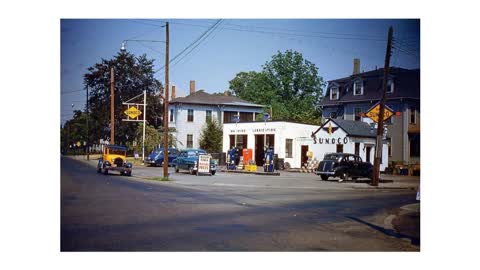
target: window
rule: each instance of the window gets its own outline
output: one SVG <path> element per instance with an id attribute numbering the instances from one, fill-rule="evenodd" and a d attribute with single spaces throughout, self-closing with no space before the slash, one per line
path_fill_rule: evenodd
<path id="1" fill-rule="evenodd" d="M 354 120 L 357 121 L 361 121 L 361 115 L 360 115 L 362 111 L 361 108 L 354 108 Z"/>
<path id="2" fill-rule="evenodd" d="M 293 139 L 286 139 L 286 148 L 285 146 L 286 152 L 286 156 L 284 157 L 288 158 L 292 158 L 293 154 L 292 156 L 292 147 Z"/>
<path id="3" fill-rule="evenodd" d="M 194 120 L 194 113 L 193 109 L 188 109 L 187 123 L 188 122 L 193 122 Z"/>
<path id="4" fill-rule="evenodd" d="M 187 138 L 186 147 L 189 148 L 193 148 L 193 134 L 187 134 Z"/>
<path id="5" fill-rule="evenodd" d="M 410 108 L 410 124 L 416 124 L 416 110 L 414 108 Z"/>
<path id="6" fill-rule="evenodd" d="M 207 110 L 206 113 L 206 122 L 210 122 L 212 119 L 212 112 L 211 110 Z"/>
<path id="7" fill-rule="evenodd" d="M 417 134 L 409 134 L 410 152 L 410 157 L 420 157 L 420 135 L 419 133 Z"/>
<path id="8" fill-rule="evenodd" d="M 174 111 L 172 108 L 170 111 L 170 115 L 169 116 L 170 122 L 173 122 L 174 120 Z"/>
<path id="9" fill-rule="evenodd" d="M 392 145 L 391 141 L 388 145 L 388 156 L 391 157 L 392 157 Z"/>
<path id="10" fill-rule="evenodd" d="M 330 91 L 330 99 L 333 100 L 338 100 L 339 98 L 339 92 L 338 87 L 332 87 Z"/>
<path id="11" fill-rule="evenodd" d="M 391 79 L 387 81 L 387 93 L 393 93 L 394 89 L 394 83 L 392 79 Z"/>
<path id="12" fill-rule="evenodd" d="M 330 114 L 330 118 L 335 119 L 337 118 L 337 113 L 335 112 L 331 112 Z"/>
<path id="13" fill-rule="evenodd" d="M 339 153 L 343 153 L 343 144 L 337 144 L 336 147 L 336 152 Z"/>
<path id="14" fill-rule="evenodd" d="M 363 82 L 360 80 L 354 82 L 354 88 L 353 86 L 354 90 L 353 91 L 354 95 L 363 95 Z"/>

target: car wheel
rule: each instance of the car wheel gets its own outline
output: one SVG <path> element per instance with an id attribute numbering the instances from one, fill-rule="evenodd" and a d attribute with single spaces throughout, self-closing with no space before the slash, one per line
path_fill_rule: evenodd
<path id="1" fill-rule="evenodd" d="M 175 172 L 178 173 L 179 171 L 179 167 L 178 169 L 177 165 L 175 165 Z"/>
<path id="2" fill-rule="evenodd" d="M 104 175 L 108 175 L 108 169 L 104 169 Z"/>
<path id="3" fill-rule="evenodd" d="M 132 174 L 131 170 L 130 172 L 126 173 L 127 176 L 131 176 Z"/>
<path id="4" fill-rule="evenodd" d="M 327 179 L 328 181 L 329 176 L 327 175 L 321 175 L 321 179 L 326 181 Z"/>
<path id="5" fill-rule="evenodd" d="M 349 177 L 348 173 L 344 172 L 343 174 L 342 172 L 341 178 L 340 176 L 339 182 L 346 181 L 347 181 Z"/>
<path id="6" fill-rule="evenodd" d="M 192 168 L 194 167 L 189 167 L 189 170 L 190 174 L 194 175 L 195 173 L 194 169 Z"/>
<path id="7" fill-rule="evenodd" d="M 211 174 L 212 176 L 215 175 L 216 171 L 211 171 Z"/>

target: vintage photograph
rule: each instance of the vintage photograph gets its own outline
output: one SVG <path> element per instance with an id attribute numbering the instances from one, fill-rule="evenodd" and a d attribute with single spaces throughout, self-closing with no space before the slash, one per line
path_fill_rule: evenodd
<path id="1" fill-rule="evenodd" d="M 421 142 L 421 120 L 420 19 L 294 19 L 286 18 L 264 19 L 215 18 L 201 19 L 177 18 L 73 19 L 60 19 L 60 142 L 60 251 L 163 251 L 252 252 L 261 251 L 320 252 L 324 251 L 351 252 L 380 251 L 421 252 L 420 216 Z"/>

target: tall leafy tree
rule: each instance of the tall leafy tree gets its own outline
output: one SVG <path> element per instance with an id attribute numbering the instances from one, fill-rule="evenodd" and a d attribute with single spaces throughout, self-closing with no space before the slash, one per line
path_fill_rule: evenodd
<path id="1" fill-rule="evenodd" d="M 265 63 L 261 72 L 241 72 L 237 74 L 235 78 L 230 81 L 230 88 L 234 94 L 246 100 L 256 103 L 271 106 L 266 111 L 273 110 L 273 119 L 278 120 L 283 120 L 298 121 L 308 123 L 320 123 L 321 113 L 320 104 L 322 97 L 322 90 L 325 84 L 322 78 L 318 74 L 318 68 L 312 63 L 304 58 L 299 52 L 288 50 L 285 52 L 279 52 L 273 56 L 271 60 Z"/>
<path id="2" fill-rule="evenodd" d="M 211 121 L 207 121 L 204 126 L 201 132 L 200 139 L 199 143 L 201 148 L 207 151 L 207 152 L 218 153 L 222 151 L 223 137 L 223 128 L 217 121 L 213 120 Z"/>
<path id="3" fill-rule="evenodd" d="M 138 57 L 126 51 L 118 53 L 118 54 L 110 60 L 103 59 L 98 63 L 88 68 L 88 72 L 84 76 L 84 84 L 89 87 L 90 93 L 89 100 L 90 124 L 90 141 L 96 141 L 110 137 L 110 71 L 113 66 L 115 75 L 115 144 L 125 144 L 133 138 L 136 130 L 139 123 L 122 121 L 122 118 L 127 118 L 124 114 L 125 108 L 122 103 L 138 95 L 141 95 L 145 89 L 147 93 L 147 110 L 146 119 L 149 124 L 155 127 L 162 125 L 162 120 L 163 108 L 160 96 L 163 90 L 162 84 L 158 80 L 154 78 L 153 59 L 148 59 L 145 54 Z M 135 102 L 139 103 L 143 103 L 143 98 L 139 97 Z"/>

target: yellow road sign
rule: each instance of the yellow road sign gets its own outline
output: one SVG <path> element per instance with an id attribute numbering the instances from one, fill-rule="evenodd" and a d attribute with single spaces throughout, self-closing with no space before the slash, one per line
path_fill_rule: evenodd
<path id="1" fill-rule="evenodd" d="M 378 122 L 379 120 L 380 104 L 378 104 L 375 106 L 366 113 L 364 114 L 368 117 L 371 118 L 374 122 Z M 386 105 L 385 107 L 383 118 L 383 120 L 385 120 L 391 117 L 394 113 L 394 112 L 390 110 Z"/>
<path id="2" fill-rule="evenodd" d="M 128 116 L 133 119 L 138 117 L 138 116 L 142 114 L 142 112 L 135 107 L 130 107 L 130 108 L 124 111 L 124 113 Z"/>

